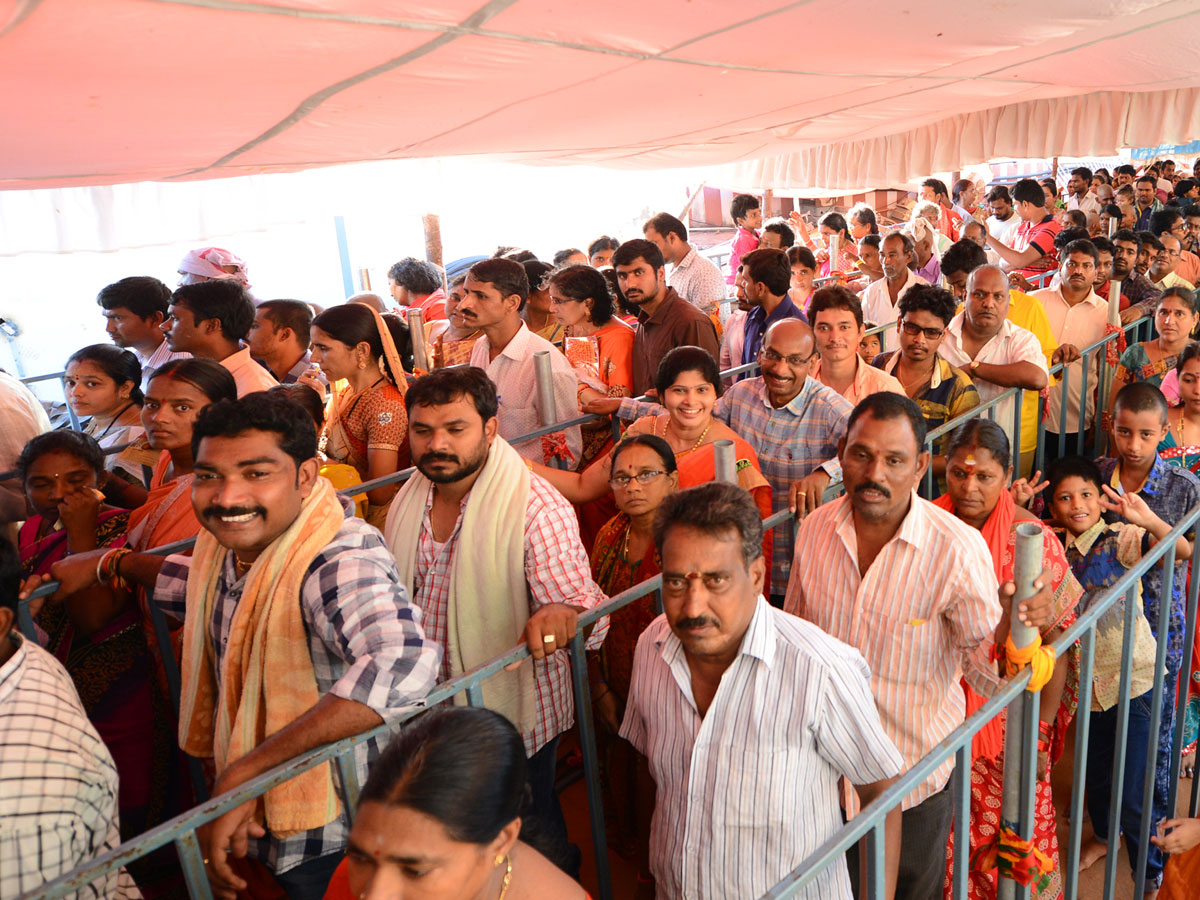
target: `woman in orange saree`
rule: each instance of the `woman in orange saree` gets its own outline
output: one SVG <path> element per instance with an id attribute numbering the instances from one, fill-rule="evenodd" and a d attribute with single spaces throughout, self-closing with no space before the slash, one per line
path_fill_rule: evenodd
<path id="1" fill-rule="evenodd" d="M 1043 567 L 1051 572 L 1055 605 L 1054 619 L 1042 630 L 1042 643 L 1050 643 L 1075 620 L 1075 607 L 1083 592 L 1070 567 L 1058 537 L 1030 513 L 1016 505 L 1006 487 L 1013 473 L 1008 439 L 999 424 L 982 418 L 965 423 L 951 437 L 947 447 L 947 493 L 933 502 L 979 530 L 990 550 L 1000 583 L 1013 580 L 1016 526 L 1030 522 L 1042 528 Z M 1054 805 L 1048 773 L 1063 753 L 1068 728 L 1075 714 L 1079 660 L 1077 647 L 1057 661 L 1053 677 L 1041 693 L 1033 848 L 1051 865 L 1035 882 L 1032 896 L 1040 900 L 1053 900 L 1062 894 Z M 999 835 L 1003 783 L 1005 718 L 1003 712 L 978 733 L 972 747 L 970 847 L 961 864 L 969 864 L 968 897 L 977 900 L 996 897 L 996 868 L 978 863 L 989 858 Z M 945 898 L 951 897 L 954 848 L 953 833 L 948 847 Z M 986 701 L 964 684 L 968 717 Z"/>
<path id="2" fill-rule="evenodd" d="M 656 375 L 656 388 L 667 413 L 639 418 L 626 430 L 626 435 L 650 434 L 664 439 L 671 448 L 677 463 L 681 490 L 716 480 L 716 441 L 730 441 L 734 448 L 736 482 L 750 493 L 765 519 L 772 511 L 770 486 L 762 474 L 757 456 L 752 446 L 712 415 L 713 409 L 723 390 L 717 363 L 705 350 L 697 347 L 678 347 L 663 358 Z M 617 513 L 608 481 L 611 468 L 611 453 L 605 453 L 581 473 L 564 471 L 533 463 L 531 468 L 545 478 L 570 501 L 581 507 L 581 534 L 585 543 L 595 540 L 599 525 Z M 769 531 L 763 537 L 764 554 L 769 570 L 773 537 Z M 590 529 L 586 524 L 589 520 L 594 523 Z"/>

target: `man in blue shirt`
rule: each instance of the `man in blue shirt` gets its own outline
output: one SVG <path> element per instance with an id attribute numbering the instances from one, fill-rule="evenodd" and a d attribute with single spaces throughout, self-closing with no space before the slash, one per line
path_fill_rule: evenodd
<path id="1" fill-rule="evenodd" d="M 788 294 L 791 277 L 791 269 L 785 251 L 763 248 L 746 253 L 741 260 L 741 267 L 744 278 L 744 290 L 747 300 L 754 307 L 748 312 L 745 322 L 741 365 L 756 362 L 762 346 L 763 335 L 769 326 L 785 318 L 794 318 L 806 321 L 804 314 L 791 300 Z"/>

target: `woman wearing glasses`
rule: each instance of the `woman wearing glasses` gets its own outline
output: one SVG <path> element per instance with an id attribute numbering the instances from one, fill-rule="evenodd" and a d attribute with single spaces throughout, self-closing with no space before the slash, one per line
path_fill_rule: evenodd
<path id="1" fill-rule="evenodd" d="M 589 672 L 596 721 L 599 725 L 597 739 L 601 762 L 604 808 L 611 846 L 622 855 L 631 856 L 644 844 L 653 805 L 643 799 L 651 795 L 638 791 L 637 780 L 641 771 L 631 745 L 617 737 L 629 691 L 634 652 L 638 637 L 656 616 L 652 596 L 644 596 L 610 620 L 610 633 L 599 653 L 589 655 Z M 619 513 L 601 528 L 591 555 L 592 574 L 597 584 L 610 598 L 653 577 L 661 571 L 651 529 L 656 512 L 665 498 L 680 487 L 675 456 L 666 440 L 646 433 L 626 437 L 612 450 L 610 484 Z"/>

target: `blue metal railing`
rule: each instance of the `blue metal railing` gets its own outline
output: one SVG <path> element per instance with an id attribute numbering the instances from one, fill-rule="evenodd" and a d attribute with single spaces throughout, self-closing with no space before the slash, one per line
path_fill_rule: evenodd
<path id="1" fill-rule="evenodd" d="M 865 835 L 869 840 L 872 896 L 883 897 L 882 878 L 873 874 L 883 858 L 883 819 L 920 783 L 953 754 L 958 764 L 959 812 L 956 826 L 957 862 L 954 875 L 955 897 L 965 896 L 971 737 L 1019 696 L 1026 718 L 1036 715 L 1038 695 L 1023 691 L 1029 675 L 1022 673 L 1011 680 L 974 715 L 769 892 L 764 898 L 791 897 L 811 883 L 822 869 L 838 863 L 843 851 Z M 304 754 L 153 829 L 21 898 L 53 900 L 171 842 L 176 847 L 192 898 L 211 898 L 195 830 L 249 799 L 259 796 L 307 769 L 331 761 L 338 766 L 348 813 L 352 815 L 358 784 L 353 762 L 353 749 L 366 740 L 391 734 L 396 722 Z M 1189 531 L 1200 516 L 1198 506 L 1134 568 L 1103 595 L 1054 645 L 1061 654 L 1078 639 L 1082 647 L 1075 781 L 1071 838 L 1068 844 L 1067 897 L 1077 897 L 1077 880 L 1071 875 L 1077 866 L 1088 729 L 1095 622 L 1124 594 L 1126 601 L 1125 668 L 1118 707 L 1121 721 L 1128 720 L 1132 622 L 1135 581 L 1160 559 L 1174 556 L 1174 538 Z M 609 900 L 612 895 L 596 759 L 595 738 L 583 645 L 583 630 L 604 616 L 615 614 L 637 599 L 656 593 L 661 608 L 661 579 L 657 577 L 619 595 L 579 618 L 579 630 L 569 649 L 600 897 Z M 471 704 L 480 704 L 482 681 L 529 653 L 520 645 L 460 677 L 435 687 L 400 721 L 464 692 Z M 1185 660 L 1189 660 L 1195 631 L 1198 581 L 1193 579 L 1188 591 Z M 1173 743 L 1173 778 L 1178 772 L 1186 687 L 1177 699 L 1178 713 Z M 410 468 L 346 490 L 354 494 L 407 479 L 414 470 Z M 1003 394 L 932 434 L 929 442 L 971 417 L 986 414 L 1005 398 Z M 1118 830 L 1110 827 L 1110 869 L 1106 876 L 1106 897 L 1112 897 Z M 514 441 L 524 440 L 603 416 L 583 416 L 537 430 Z M 1113 809 L 1119 810 L 1122 765 L 1126 747 L 1118 747 Z M 1030 739 L 1024 761 L 1031 766 L 1037 729 L 1025 731 Z M 768 528 L 784 522 L 789 513 L 782 511 L 763 520 Z M 1033 778 L 1026 772 L 1024 806 L 1032 804 Z M 1156 669 L 1155 697 L 1161 696 L 1165 666 Z M 179 552 L 192 544 L 189 540 L 150 552 Z M 47 584 L 34 593 L 34 598 L 52 593 L 56 586 Z M 1194 782 L 1190 805 L 1195 816 L 1198 797 Z M 1111 336 L 1086 349 L 1093 353 L 1116 336 Z M 1169 597 L 1174 571 L 1172 567 L 1163 592 Z M 840 485 L 830 485 L 826 497 L 836 494 Z M 728 371 L 726 375 L 755 368 L 751 365 Z M 1167 622 L 1159 623 L 1165 641 Z M 28 601 L 21 602 L 26 619 Z"/>

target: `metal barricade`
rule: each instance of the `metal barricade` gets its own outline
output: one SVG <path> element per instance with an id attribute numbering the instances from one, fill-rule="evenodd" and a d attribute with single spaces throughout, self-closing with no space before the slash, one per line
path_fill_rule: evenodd
<path id="1" fill-rule="evenodd" d="M 970 793 L 971 743 L 974 734 L 1016 699 L 1021 698 L 1026 740 L 1022 757 L 1021 806 L 1027 820 L 1032 814 L 1038 695 L 1024 690 L 1029 676 L 1024 671 L 1007 682 L 987 703 L 762 898 L 794 897 L 863 836 L 867 836 L 870 897 L 883 897 L 883 824 L 886 814 L 952 755 L 955 759 L 958 794 L 956 842 L 964 851 L 957 855 L 953 881 L 955 898 L 965 897 Z M 358 790 L 353 754 L 359 743 L 390 734 L 398 723 L 389 723 L 360 735 L 310 751 L 151 830 L 21 898 L 53 900 L 167 844 L 175 844 L 192 898 L 212 898 L 195 830 L 233 808 L 276 787 L 304 770 L 332 761 L 339 769 L 348 813 L 352 813 Z M 1160 560 L 1174 561 L 1174 539 L 1190 531 L 1200 517 L 1199 505 L 1060 637 L 1053 647 L 1061 654 L 1078 640 L 1082 650 L 1074 784 L 1071 833 L 1066 852 L 1067 898 L 1076 898 L 1081 824 L 1096 621 L 1123 595 L 1127 600 L 1124 657 L 1118 718 L 1122 729 L 1129 719 L 1133 601 L 1137 580 Z M 661 577 L 654 577 L 581 616 L 569 653 L 600 899 L 611 900 L 612 895 L 583 637 L 583 631 L 602 617 L 616 614 L 640 597 L 654 595 L 656 612 L 661 612 Z M 432 689 L 401 721 L 463 692 L 474 706 L 481 704 L 483 680 L 529 654 L 519 645 L 474 670 Z M 1014 388 L 929 433 L 926 447 L 970 418 L 994 414 L 996 405 L 1022 392 Z M 1196 627 L 1198 579 L 1192 579 L 1187 594 L 1185 663 L 1189 660 Z M 1179 764 L 1186 690 L 1177 697 L 1177 718 L 1172 747 L 1172 803 Z M 1105 897 L 1112 895 L 1120 830 L 1111 826 Z M 1114 763 L 1113 810 L 1119 811 L 1125 746 L 1121 738 Z M 410 468 L 346 490 L 354 494 L 404 480 L 416 470 Z M 550 425 L 513 440 L 518 442 L 602 417 L 587 415 Z M 1153 698 L 1162 698 L 1165 669 L 1165 642 L 1160 644 Z M 791 514 L 785 510 L 763 519 L 765 529 L 779 525 Z M 150 552 L 171 553 L 189 548 L 193 541 L 182 541 Z M 1085 356 L 1099 351 L 1117 336 L 1112 334 L 1085 349 Z M 1192 784 L 1191 815 L 1197 815 L 1199 781 Z M 1170 566 L 1162 594 L 1169 597 L 1175 570 Z M 1169 605 L 1164 602 L 1159 634 L 1165 635 Z M 751 363 L 721 373 L 726 376 L 758 368 Z M 22 625 L 30 625 L 27 600 L 21 602 Z M 1017 403 L 1014 423 L 1018 447 L 1021 404 Z M 841 492 L 840 484 L 826 488 L 826 501 Z M 49 595 L 56 586 L 44 585 L 32 597 Z M 1152 790 L 1153 766 L 1141 790 Z M 1145 819 L 1141 828 L 1144 836 L 1151 824 Z M 1100 363 L 1101 390 L 1106 369 Z M 1127 331 L 1139 328 L 1140 321 L 1126 327 Z M 872 331 L 896 326 L 891 322 Z"/>

